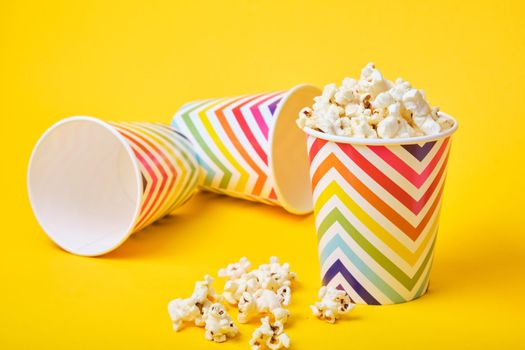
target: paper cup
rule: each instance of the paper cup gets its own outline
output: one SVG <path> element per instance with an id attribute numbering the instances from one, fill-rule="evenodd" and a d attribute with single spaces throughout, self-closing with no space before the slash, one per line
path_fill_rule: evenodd
<path id="1" fill-rule="evenodd" d="M 304 214 L 313 211 L 313 205 L 308 178 L 308 161 L 305 145 L 304 135 L 295 125 L 295 121 L 301 108 L 312 103 L 313 98 L 322 92 L 317 88 L 307 85 L 300 85 L 289 90 L 230 98 L 222 98 L 191 102 L 182 107 L 175 115 L 172 125 L 189 137 L 195 147 L 202 170 L 201 185 L 204 189 L 258 202 L 281 206 L 291 213 Z"/>
<path id="2" fill-rule="evenodd" d="M 71 117 L 58 122 L 45 132 L 33 150 L 28 171 L 28 189 L 31 205 L 39 223 L 50 238 L 62 248 L 74 254 L 92 256 L 104 254 L 118 247 L 130 234 L 139 230 L 171 212 L 191 197 L 197 185 L 198 177 L 198 164 L 190 142 L 183 136 L 168 125 L 149 123 L 107 123 L 91 117 Z"/>
<path id="3" fill-rule="evenodd" d="M 406 302 L 420 297 L 427 291 L 439 219 L 439 215 L 452 135 L 457 128 L 457 122 L 454 127 L 439 135 L 404 139 L 359 139 L 334 136 L 308 129 L 308 148 L 316 225 L 318 236 L 322 284 L 346 290 L 354 302 L 360 304 L 389 304 Z"/>

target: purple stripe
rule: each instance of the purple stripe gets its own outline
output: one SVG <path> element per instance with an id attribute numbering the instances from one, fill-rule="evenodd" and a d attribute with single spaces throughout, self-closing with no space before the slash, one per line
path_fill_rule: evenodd
<path id="1" fill-rule="evenodd" d="M 367 304 L 374 305 L 380 305 L 380 303 L 359 283 L 351 274 L 345 267 L 342 262 L 338 259 L 329 269 L 325 274 L 323 278 L 323 284 L 327 285 L 339 272 L 354 290 Z"/>
<path id="2" fill-rule="evenodd" d="M 278 99 L 273 102 L 268 106 L 270 111 L 272 115 L 272 117 L 275 112 L 277 105 L 282 99 L 283 98 L 280 98 Z"/>
<path id="3" fill-rule="evenodd" d="M 436 142 L 437 141 L 431 141 L 433 142 L 429 142 L 425 143 L 422 147 L 416 144 L 404 145 L 401 146 L 406 150 L 419 161 L 421 162 L 427 155 L 432 149 Z"/>
<path id="4" fill-rule="evenodd" d="M 267 95 L 263 95 L 261 99 L 255 104 L 250 107 L 250 110 L 253 115 L 255 120 L 259 127 L 262 133 L 266 140 L 268 140 L 269 133 L 269 129 L 265 119 L 264 118 L 260 110 L 260 109 L 263 105 L 265 103 L 269 100 L 274 97 L 270 94 L 265 94 Z"/>

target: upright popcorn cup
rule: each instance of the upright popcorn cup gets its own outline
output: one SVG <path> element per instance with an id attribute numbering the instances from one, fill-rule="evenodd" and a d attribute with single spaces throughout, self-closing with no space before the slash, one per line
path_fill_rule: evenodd
<path id="1" fill-rule="evenodd" d="M 427 291 L 435 243 L 452 134 L 457 130 L 457 121 L 454 126 L 439 135 L 400 139 L 359 139 L 329 135 L 306 128 L 314 207 L 323 285 L 344 289 L 356 304 L 392 304 L 406 302 L 422 296 Z"/>
<path id="2" fill-rule="evenodd" d="M 39 223 L 50 238 L 65 250 L 78 255 L 93 256 L 104 254 L 118 247 L 132 234 L 168 214 L 188 200 L 193 194 L 198 182 L 198 162 L 188 139 L 168 125 L 142 122 L 106 122 L 90 117 L 71 117 L 54 124 L 39 140 L 32 153 L 27 178 L 29 196 L 32 208 Z"/>
<path id="3" fill-rule="evenodd" d="M 308 160 L 305 147 L 304 134 L 295 127 L 295 120 L 301 108 L 312 103 L 313 98 L 322 92 L 317 88 L 309 85 L 299 85 L 289 90 L 236 97 L 211 99 L 192 102 L 185 105 L 175 114 L 172 125 L 189 137 L 195 147 L 202 170 L 200 184 L 204 189 L 245 199 L 280 206 L 292 213 L 305 214 L 313 211 L 313 205 L 308 177 Z"/>

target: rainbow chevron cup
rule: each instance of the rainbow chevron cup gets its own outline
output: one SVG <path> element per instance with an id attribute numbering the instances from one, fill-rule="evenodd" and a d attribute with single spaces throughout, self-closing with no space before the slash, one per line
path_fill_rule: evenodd
<path id="1" fill-rule="evenodd" d="M 426 292 L 429 284 L 429 278 L 439 221 L 439 216 L 452 134 L 457 128 L 457 124 L 447 132 L 431 137 L 427 136 L 409 139 L 377 140 L 355 139 L 333 136 L 306 129 L 314 207 L 323 284 L 343 289 L 348 292 L 353 301 L 360 304 L 389 304 L 406 302 L 418 298 Z"/>
<path id="2" fill-rule="evenodd" d="M 207 190 L 253 201 L 280 206 L 294 214 L 306 214 L 313 210 L 308 171 L 309 166 L 306 151 L 304 135 L 295 125 L 295 120 L 301 108 L 312 103 L 312 98 L 322 93 L 318 88 L 307 85 L 299 85 L 289 90 L 228 98 L 218 98 L 192 102 L 185 105 L 175 114 L 172 125 L 178 130 L 187 135 L 195 147 L 201 169 L 201 187 Z"/>
<path id="3" fill-rule="evenodd" d="M 91 256 L 104 254 L 118 247 L 128 236 L 170 213 L 191 197 L 198 183 L 198 165 L 196 156 L 188 139 L 168 125 L 140 122 L 107 123 L 91 117 L 73 117 L 62 120 L 48 129 L 38 142 L 32 154 L 28 174 L 28 187 L 31 204 L 38 221 L 50 238 L 62 248 L 74 254 Z"/>

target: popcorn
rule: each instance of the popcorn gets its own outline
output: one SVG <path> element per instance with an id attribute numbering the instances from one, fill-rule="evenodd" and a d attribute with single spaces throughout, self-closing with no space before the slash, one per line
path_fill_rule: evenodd
<path id="1" fill-rule="evenodd" d="M 245 257 L 243 257 L 238 261 L 240 262 L 228 264 L 226 268 L 223 268 L 218 271 L 218 276 L 221 277 L 226 277 L 230 279 L 235 279 L 240 277 L 244 274 L 250 269 L 251 265 L 250 261 Z"/>
<path id="2" fill-rule="evenodd" d="M 414 122 L 424 134 L 429 135 L 433 135 L 437 134 L 441 131 L 441 127 L 440 124 L 435 121 L 434 120 L 431 116 L 422 116 L 420 117 L 414 117 Z"/>
<path id="3" fill-rule="evenodd" d="M 269 264 L 263 264 L 259 266 L 258 270 L 254 272 L 260 280 L 262 287 L 267 289 L 276 290 L 282 286 L 290 286 L 296 278 L 296 274 L 290 271 L 290 267 L 288 263 L 284 263 L 281 265 L 278 258 L 274 256 L 271 256 Z M 275 281 L 274 288 L 271 288 L 271 284 L 270 280 Z"/>
<path id="4" fill-rule="evenodd" d="M 441 129 L 446 129 L 451 128 L 454 124 L 454 120 L 451 118 L 437 111 L 436 113 L 437 117 L 437 118 L 436 122 L 440 125 Z"/>
<path id="5" fill-rule="evenodd" d="M 321 96 L 323 101 L 330 101 L 334 96 L 337 91 L 337 87 L 336 84 L 329 84 L 325 86 Z"/>
<path id="6" fill-rule="evenodd" d="M 283 286 L 276 292 L 265 289 L 259 289 L 253 294 L 246 292 L 243 295 L 238 305 L 239 310 L 238 321 L 241 323 L 247 323 L 253 316 L 263 314 L 271 314 L 275 320 L 286 324 L 289 314 L 289 313 L 284 307 L 289 305 L 291 298 L 291 291 L 289 286 Z"/>
<path id="7" fill-rule="evenodd" d="M 239 263 L 227 265 L 230 267 L 234 267 L 237 272 L 240 268 L 241 264 L 244 264 L 243 273 L 236 278 L 231 278 L 231 273 L 227 273 L 226 269 L 221 269 L 218 274 L 230 278 L 225 284 L 222 296 L 224 300 L 233 305 L 237 304 L 245 292 L 253 294 L 260 289 L 266 289 L 276 291 L 283 286 L 290 286 L 296 278 L 296 274 L 290 271 L 290 267 L 288 263 L 280 264 L 278 257 L 270 257 L 270 264 L 262 264 L 257 269 L 247 272 L 248 268 L 247 260 L 243 263 L 241 260 Z"/>
<path id="8" fill-rule="evenodd" d="M 356 95 L 354 93 L 353 89 L 342 86 L 334 95 L 333 100 L 339 105 L 345 105 L 355 100 Z"/>
<path id="9" fill-rule="evenodd" d="M 323 286 L 319 291 L 319 297 L 320 301 L 310 306 L 313 313 L 317 318 L 323 319 L 330 323 L 334 323 L 342 314 L 345 314 L 352 310 L 355 306 L 351 302 L 350 298 L 346 292 L 332 287 Z"/>
<path id="10" fill-rule="evenodd" d="M 204 280 L 196 282 L 192 296 L 193 300 L 194 299 L 200 304 L 207 302 L 212 302 L 218 300 L 218 295 L 215 291 L 212 286 L 214 280 L 210 275 L 205 275 Z"/>
<path id="11" fill-rule="evenodd" d="M 378 95 L 372 103 L 373 108 L 376 109 L 384 109 L 395 103 L 395 99 L 390 92 L 383 92 Z"/>
<path id="12" fill-rule="evenodd" d="M 219 297 L 211 285 L 213 281 L 213 277 L 206 275 L 203 281 L 196 281 L 193 293 L 190 298 L 184 299 L 180 298 L 172 300 L 168 305 L 168 311 L 173 323 L 173 327 L 175 331 L 179 330 L 184 322 L 194 322 L 195 325 L 200 326 L 204 325 L 203 315 L 210 306 L 219 299 Z"/>
<path id="13" fill-rule="evenodd" d="M 219 303 L 214 303 L 206 310 L 203 316 L 205 324 L 205 338 L 208 340 L 218 342 L 224 342 L 229 338 L 233 337 L 238 333 L 238 329 L 231 318 L 226 311 L 223 305 Z"/>
<path id="14" fill-rule="evenodd" d="M 430 116 L 430 107 L 428 103 L 425 99 L 423 94 L 419 90 L 415 89 L 411 89 L 404 93 L 402 98 L 402 102 L 405 108 L 412 113 L 412 117 Z"/>
<path id="15" fill-rule="evenodd" d="M 350 119 L 350 123 L 352 130 L 352 132 L 355 137 L 366 138 L 377 138 L 377 134 L 375 129 L 368 123 L 366 117 L 362 116 L 360 117 L 355 117 Z"/>
<path id="16" fill-rule="evenodd" d="M 329 134 L 362 138 L 402 138 L 437 134 L 454 126 L 454 120 L 440 113 L 437 107 L 431 108 L 426 99 L 424 91 L 413 88 L 410 83 L 398 78 L 394 83 L 383 78 L 381 72 L 370 62 L 363 69 L 359 80 L 345 78 L 339 88 L 334 84 L 326 85 L 321 96 L 315 97 L 312 108 L 304 108 L 299 114 L 297 123 L 300 128 L 309 128 Z"/>
<path id="17" fill-rule="evenodd" d="M 408 92 L 411 87 L 411 83 L 407 82 L 400 78 L 397 78 L 395 82 L 393 87 L 388 91 L 390 95 L 394 98 L 395 101 L 401 101 L 403 97 L 404 94 Z"/>
<path id="18" fill-rule="evenodd" d="M 179 298 L 171 301 L 168 306 L 168 310 L 173 323 L 174 330 L 178 331 L 185 322 L 192 322 L 198 326 L 204 326 L 206 339 L 215 342 L 223 342 L 236 335 L 239 331 L 223 304 L 218 300 L 224 300 L 238 307 L 239 311 L 238 318 L 239 322 L 246 323 L 256 315 L 266 315 L 261 319 L 262 325 L 256 329 L 250 342 L 252 349 L 278 349 L 290 347 L 290 338 L 283 332 L 284 324 L 288 321 L 289 311 L 285 308 L 291 303 L 291 287 L 296 278 L 296 274 L 290 271 L 289 263 L 281 263 L 277 257 L 270 257 L 269 263 L 262 264 L 256 269 L 250 271 L 251 263 L 245 256 L 238 261 L 218 270 L 219 276 L 227 279 L 221 297 L 216 293 L 212 286 L 213 278 L 206 274 L 203 281 L 196 282 L 192 295 L 188 298 Z M 343 108 L 336 106 L 329 106 L 326 113 L 344 113 Z M 324 95 L 319 99 L 333 99 L 333 88 L 328 87 Z M 313 110 L 304 108 L 303 113 L 305 117 Z M 348 118 L 346 127 L 351 127 Z"/>
<path id="19" fill-rule="evenodd" d="M 335 127 L 336 133 L 337 135 L 348 136 L 352 136 L 353 133 L 350 121 L 350 118 L 346 117 L 341 117 L 336 123 Z"/>
<path id="20" fill-rule="evenodd" d="M 277 350 L 283 348 L 290 348 L 290 338 L 283 331 L 284 327 L 282 323 L 278 321 L 271 323 L 269 317 L 265 317 L 261 319 L 261 326 L 256 329 L 253 333 L 250 342 L 251 349 L 254 350 L 266 349 Z"/>
<path id="21" fill-rule="evenodd" d="M 391 83 L 383 79 L 382 74 L 375 67 L 373 63 L 368 63 L 363 69 L 361 73 L 360 79 L 358 83 L 359 90 L 366 93 L 371 95 L 371 97 L 376 97 L 380 93 L 385 91 L 389 89 Z"/>
<path id="22" fill-rule="evenodd" d="M 384 119 L 379 122 L 377 128 L 377 133 L 380 138 L 392 138 L 396 137 L 400 127 L 400 118 L 397 118 L 393 116 L 389 115 Z"/>
<path id="23" fill-rule="evenodd" d="M 186 299 L 179 298 L 171 301 L 168 305 L 168 311 L 170 316 L 172 320 L 173 326 L 174 331 L 178 331 L 182 326 L 183 322 L 192 322 L 201 317 L 201 311 L 196 305 L 194 301 L 190 298 Z"/>
<path id="24" fill-rule="evenodd" d="M 255 275 L 251 274 L 246 274 L 234 280 L 229 280 L 225 283 L 224 290 L 222 294 L 223 298 L 230 304 L 235 305 L 238 303 L 244 292 L 253 293 L 261 287 Z"/>

